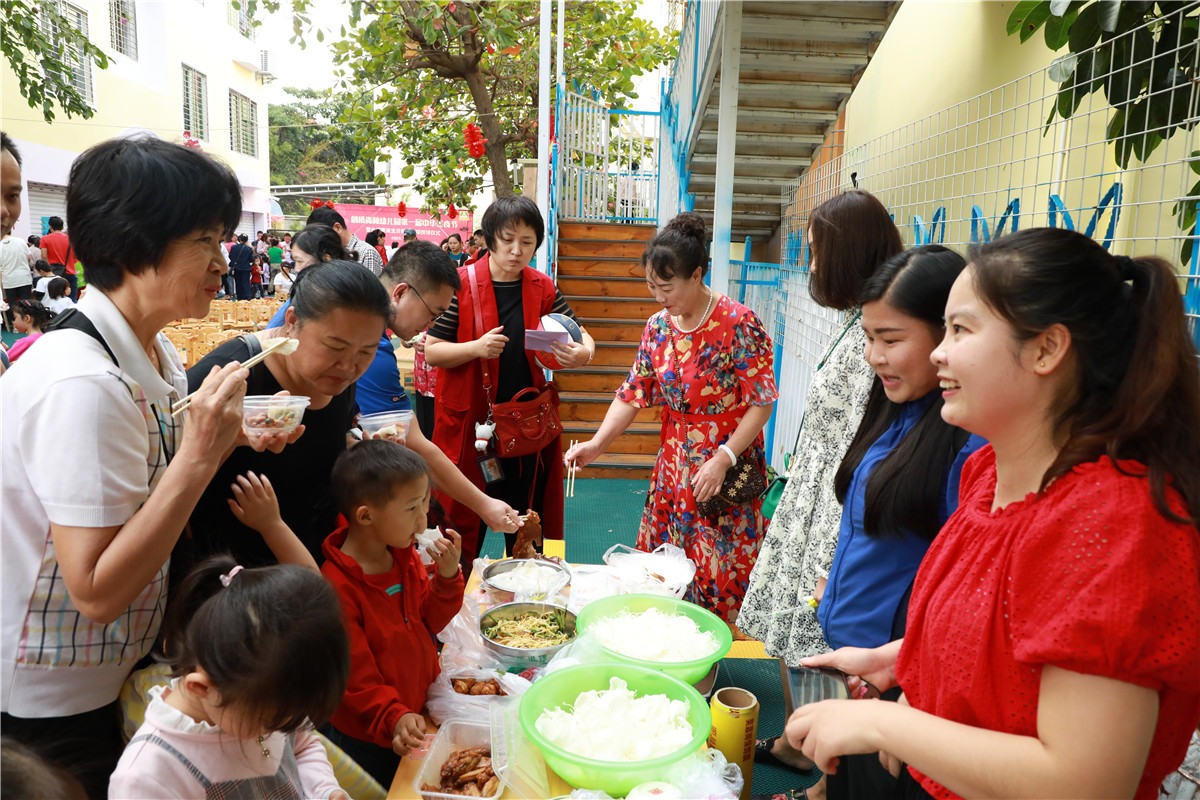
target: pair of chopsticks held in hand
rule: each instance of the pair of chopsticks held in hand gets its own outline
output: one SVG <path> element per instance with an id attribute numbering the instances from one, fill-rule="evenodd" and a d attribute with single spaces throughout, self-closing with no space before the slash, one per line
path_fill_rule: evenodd
<path id="1" fill-rule="evenodd" d="M 295 351 L 299 343 L 296 339 L 285 337 L 275 337 L 264 342 L 261 352 L 247 360 L 241 366 L 248 369 L 256 365 L 272 354 L 287 355 Z M 197 392 L 192 392 L 173 405 L 171 411 L 172 417 L 177 416 L 187 409 Z"/>
<path id="2" fill-rule="evenodd" d="M 575 485 L 576 469 L 574 462 L 571 462 L 568 466 L 566 481 L 566 488 L 565 497 L 569 498 L 573 498 Z M 579 442 L 573 439 L 570 443 L 570 448 L 574 448 Z"/>

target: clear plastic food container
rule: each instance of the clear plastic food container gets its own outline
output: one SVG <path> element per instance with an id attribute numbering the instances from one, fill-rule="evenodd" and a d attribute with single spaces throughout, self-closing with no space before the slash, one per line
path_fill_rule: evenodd
<path id="1" fill-rule="evenodd" d="M 476 721 L 449 719 L 441 726 L 428 750 L 412 784 L 414 791 L 427 800 L 457 800 L 465 795 L 423 789 L 424 784 L 440 785 L 442 768 L 448 758 L 456 751 L 479 747 L 491 748 L 491 721 Z M 504 793 L 504 780 L 497 780 L 495 791 L 482 797 L 496 800 Z"/>
<path id="2" fill-rule="evenodd" d="M 243 429 L 247 437 L 265 436 L 272 434 L 289 434 L 297 428 L 303 417 L 304 411 L 310 402 L 310 397 L 281 395 L 279 396 L 248 396 L 243 399 Z"/>
<path id="3" fill-rule="evenodd" d="M 380 413 L 359 416 L 359 423 L 364 435 L 364 439 L 381 438 L 403 444 L 406 442 L 406 437 L 414 415 L 412 411 L 389 411 Z"/>

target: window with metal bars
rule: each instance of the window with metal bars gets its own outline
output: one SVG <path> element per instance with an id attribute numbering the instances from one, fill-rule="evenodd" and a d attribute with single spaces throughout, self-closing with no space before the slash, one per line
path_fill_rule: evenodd
<path id="1" fill-rule="evenodd" d="M 236 8 L 231 1 L 227 3 L 227 21 L 229 25 L 237 29 L 241 34 L 247 38 L 254 39 L 254 28 L 252 19 L 243 0 Z"/>
<path id="2" fill-rule="evenodd" d="M 95 107 L 92 57 L 82 55 L 74 45 L 63 45 L 59 29 L 59 21 L 47 13 L 50 8 L 57 10 L 67 23 L 86 38 L 89 34 L 88 15 L 84 10 L 60 0 L 49 0 L 42 4 L 43 13 L 40 17 L 40 25 L 50 42 L 53 53 L 62 62 L 63 68 L 61 74 L 53 75 L 48 73 L 47 77 L 59 80 L 72 85 L 87 104 Z"/>
<path id="3" fill-rule="evenodd" d="M 111 44 L 114 50 L 135 61 L 138 59 L 136 18 L 134 0 L 110 0 L 109 5 Z"/>
<path id="4" fill-rule="evenodd" d="M 183 65 L 182 69 L 183 79 L 183 129 L 190 132 L 195 138 L 202 140 L 208 140 L 207 84 L 207 79 L 205 75 L 190 67 Z"/>
<path id="5" fill-rule="evenodd" d="M 234 91 L 229 92 L 230 146 L 233 151 L 257 158 L 257 104 L 246 97 Z"/>

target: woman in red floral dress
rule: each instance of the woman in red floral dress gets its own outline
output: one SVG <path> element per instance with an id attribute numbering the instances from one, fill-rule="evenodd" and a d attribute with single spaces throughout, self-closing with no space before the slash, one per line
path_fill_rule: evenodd
<path id="1" fill-rule="evenodd" d="M 576 470 L 592 462 L 631 424 L 641 407 L 663 406 L 662 440 L 638 534 L 638 548 L 649 551 L 666 541 L 682 548 L 699 569 L 686 598 L 734 621 L 767 524 L 758 498 L 707 518 L 698 513 L 697 504 L 714 496 L 738 457 L 745 456 L 765 471 L 762 430 L 771 414 L 777 394 L 772 365 L 772 342 L 754 312 L 702 283 L 707 267 L 705 223 L 698 215 L 679 214 L 648 244 L 642 259 L 649 289 L 665 309 L 648 320 L 630 376 L 620 388 L 595 437 L 568 450 L 563 459 Z"/>

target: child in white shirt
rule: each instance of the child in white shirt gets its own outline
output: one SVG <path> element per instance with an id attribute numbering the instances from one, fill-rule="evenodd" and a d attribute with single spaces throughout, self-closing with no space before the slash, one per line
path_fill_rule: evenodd
<path id="1" fill-rule="evenodd" d="M 47 284 L 47 293 L 42 302 L 45 307 L 56 315 L 75 306 L 70 297 L 70 286 L 66 279 L 59 277 L 54 277 Z"/>
<path id="2" fill-rule="evenodd" d="M 144 723 L 130 740 L 109 783 L 109 798 L 292 797 L 350 800 L 340 788 L 313 725 L 325 722 L 341 702 L 349 674 L 349 649 L 336 594 L 314 569 L 286 564 L 245 570 L 226 554 L 201 562 L 182 584 L 164 623 L 163 648 L 172 665 L 174 678 L 168 687 L 153 688 Z"/>

